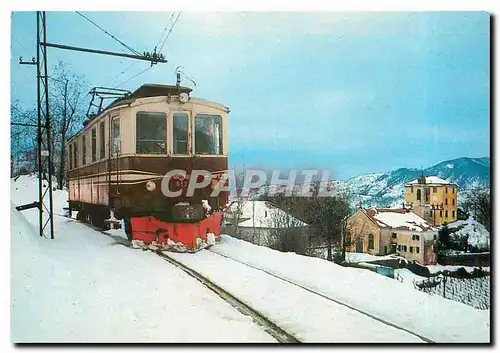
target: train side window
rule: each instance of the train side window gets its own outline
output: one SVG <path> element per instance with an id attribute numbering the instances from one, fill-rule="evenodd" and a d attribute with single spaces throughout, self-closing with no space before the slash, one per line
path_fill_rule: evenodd
<path id="1" fill-rule="evenodd" d="M 92 137 L 91 146 L 91 150 L 92 162 L 94 162 L 96 161 L 97 153 L 97 139 L 96 128 L 93 128 L 91 132 L 91 139 Z"/>
<path id="2" fill-rule="evenodd" d="M 105 121 L 102 121 L 99 126 L 100 135 L 99 142 L 100 150 L 99 159 L 101 159 L 105 158 Z"/>
<path id="3" fill-rule="evenodd" d="M 214 154 L 218 155 L 222 154 L 222 120 L 221 116 L 217 115 L 198 114 L 195 118 L 195 154 Z"/>
<path id="4" fill-rule="evenodd" d="M 117 155 L 119 153 L 120 141 L 120 119 L 119 117 L 115 117 L 112 121 L 112 131 L 113 143 L 113 147 L 112 151 L 113 155 Z"/>
<path id="5" fill-rule="evenodd" d="M 74 144 L 74 148 L 73 151 L 74 155 L 72 157 L 74 162 L 73 163 L 75 168 L 79 167 L 78 166 L 78 140 L 77 138 Z"/>
<path id="6" fill-rule="evenodd" d="M 175 113 L 173 116 L 173 142 L 174 140 L 173 149 L 173 154 L 188 154 L 188 115 L 183 113 Z"/>
<path id="7" fill-rule="evenodd" d="M 158 112 L 138 112 L 136 115 L 136 153 L 141 154 L 166 154 L 166 114 Z"/>
<path id="8" fill-rule="evenodd" d="M 84 133 L 82 136 L 82 165 L 83 167 L 86 163 L 86 136 Z"/>
<path id="9" fill-rule="evenodd" d="M 70 170 L 73 169 L 73 143 L 70 143 L 69 146 L 69 168 Z"/>

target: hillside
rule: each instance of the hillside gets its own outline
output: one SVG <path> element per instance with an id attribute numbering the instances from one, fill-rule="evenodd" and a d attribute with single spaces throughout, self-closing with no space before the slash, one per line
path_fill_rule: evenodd
<path id="1" fill-rule="evenodd" d="M 463 157 L 457 159 L 444 161 L 435 165 L 422 170 L 418 169 L 401 168 L 389 172 L 383 173 L 367 174 L 351 178 L 345 181 L 339 181 L 337 185 L 340 189 L 351 193 L 354 204 L 362 203 L 366 206 L 372 205 L 386 207 L 400 206 L 404 199 L 404 185 L 412 180 L 417 179 L 422 172 L 425 176 L 435 175 L 458 185 L 460 191 L 466 190 L 478 185 L 490 184 L 490 158 L 486 157 L 482 158 L 471 158 Z"/>

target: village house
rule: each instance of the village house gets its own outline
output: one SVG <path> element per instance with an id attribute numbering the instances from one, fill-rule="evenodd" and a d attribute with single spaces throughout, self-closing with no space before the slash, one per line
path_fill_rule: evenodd
<path id="1" fill-rule="evenodd" d="M 246 200 L 239 203 L 236 201 L 232 202 L 226 211 L 224 217 L 224 227 L 223 231 L 239 238 L 253 243 L 259 245 L 268 246 L 270 238 L 280 230 L 287 229 L 293 230 L 295 235 L 305 237 L 307 234 L 307 229 L 308 225 L 267 201 L 260 201 Z"/>
<path id="2" fill-rule="evenodd" d="M 369 209 L 360 208 L 347 219 L 347 231 L 345 239 L 346 247 L 346 252 L 351 252 L 368 253 L 374 255 L 398 254 L 410 261 L 415 261 L 423 265 L 436 264 L 437 229 L 431 227 L 428 222 L 416 214 L 405 209 L 377 209 L 373 208 Z"/>
<path id="3" fill-rule="evenodd" d="M 405 185 L 405 207 L 411 208 L 412 211 L 434 226 L 439 226 L 445 223 L 451 223 L 457 221 L 457 212 L 458 186 L 436 176 L 430 176 L 426 177 L 422 174 L 419 178 L 410 182 Z"/>

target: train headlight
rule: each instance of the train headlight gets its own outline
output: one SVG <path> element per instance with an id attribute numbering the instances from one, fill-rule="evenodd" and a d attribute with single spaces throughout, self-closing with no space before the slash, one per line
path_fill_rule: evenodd
<path id="1" fill-rule="evenodd" d="M 189 99 L 189 95 L 187 93 L 183 92 L 181 94 L 180 92 L 179 99 L 181 103 L 186 103 Z"/>
<path id="2" fill-rule="evenodd" d="M 156 183 L 153 181 L 149 181 L 146 183 L 146 187 L 147 191 L 151 191 L 150 192 L 155 190 L 156 188 Z"/>

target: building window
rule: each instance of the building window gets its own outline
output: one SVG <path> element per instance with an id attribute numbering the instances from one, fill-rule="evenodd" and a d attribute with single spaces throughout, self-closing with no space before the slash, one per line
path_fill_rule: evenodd
<path id="1" fill-rule="evenodd" d="M 434 233 L 433 238 L 435 240 L 437 240 L 437 237 Z"/>
<path id="2" fill-rule="evenodd" d="M 417 200 L 420 201 L 421 201 L 421 191 L 419 188 L 417 191 Z"/>
<path id="3" fill-rule="evenodd" d="M 92 128 L 91 135 L 92 140 L 91 143 L 91 152 L 92 162 L 94 162 L 96 161 L 97 153 L 97 143 L 96 128 L 94 128 L 93 130 Z"/>
<path id="4" fill-rule="evenodd" d="M 412 240 L 420 241 L 419 240 L 419 235 L 413 234 L 412 236 Z"/>
<path id="5" fill-rule="evenodd" d="M 195 120 L 195 154 L 213 154 L 218 155 L 222 154 L 222 120 L 221 116 L 217 115 L 197 114 Z"/>
<path id="6" fill-rule="evenodd" d="M 445 210 L 445 218 L 449 217 L 448 216 L 448 210 Z"/>
<path id="7" fill-rule="evenodd" d="M 443 212 L 444 211 L 440 210 L 440 217 L 443 217 Z"/>
<path id="8" fill-rule="evenodd" d="M 433 193 L 437 193 L 437 188 L 435 185 L 433 188 Z"/>
<path id="9" fill-rule="evenodd" d="M 407 245 L 403 245 L 403 251 L 406 252 L 407 252 L 408 248 L 407 249 Z"/>
<path id="10" fill-rule="evenodd" d="M 369 251 L 370 249 L 374 249 L 374 236 L 373 234 L 369 234 L 368 237 L 368 247 Z"/>
<path id="11" fill-rule="evenodd" d="M 455 192 L 455 190 L 452 186 L 452 194 L 456 193 Z"/>
<path id="12" fill-rule="evenodd" d="M 413 246 L 410 246 L 409 251 L 410 249 L 410 253 L 413 253 Z"/>
<path id="13" fill-rule="evenodd" d="M 455 199 L 452 199 L 452 205 L 455 205 Z"/>
<path id="14" fill-rule="evenodd" d="M 100 141 L 99 139 L 100 146 L 100 150 L 99 159 L 101 159 L 105 158 L 105 121 L 104 121 L 99 124 L 100 135 Z"/>
<path id="15" fill-rule="evenodd" d="M 120 119 L 119 117 L 115 117 L 112 121 L 112 131 L 113 145 L 112 152 L 113 156 L 115 156 L 119 153 L 120 145 Z"/>
<path id="16" fill-rule="evenodd" d="M 82 165 L 83 167 L 86 163 L 86 136 L 84 133 L 82 136 Z"/>
<path id="17" fill-rule="evenodd" d="M 445 205 L 448 205 L 448 199 L 446 197 L 445 201 Z"/>
<path id="18" fill-rule="evenodd" d="M 173 154 L 188 154 L 188 115 L 183 113 L 175 113 L 173 116 L 173 138 L 174 142 L 173 147 Z"/>
<path id="19" fill-rule="evenodd" d="M 418 255 L 419 251 L 419 247 L 415 247 L 415 251 Z"/>
<path id="20" fill-rule="evenodd" d="M 455 212 L 456 211 L 452 210 L 452 218 L 455 218 Z"/>
<path id="21" fill-rule="evenodd" d="M 73 144 L 71 144 L 73 143 L 69 144 L 69 169 L 72 169 L 73 167 Z"/>
<path id="22" fill-rule="evenodd" d="M 397 233 L 392 233 L 392 239 L 396 239 L 397 237 Z"/>
<path id="23" fill-rule="evenodd" d="M 411 193 L 415 192 L 414 191 L 414 187 L 412 185 L 411 187 Z"/>
<path id="24" fill-rule="evenodd" d="M 136 115 L 136 154 L 166 154 L 166 117 L 165 113 L 157 112 L 138 112 Z"/>

